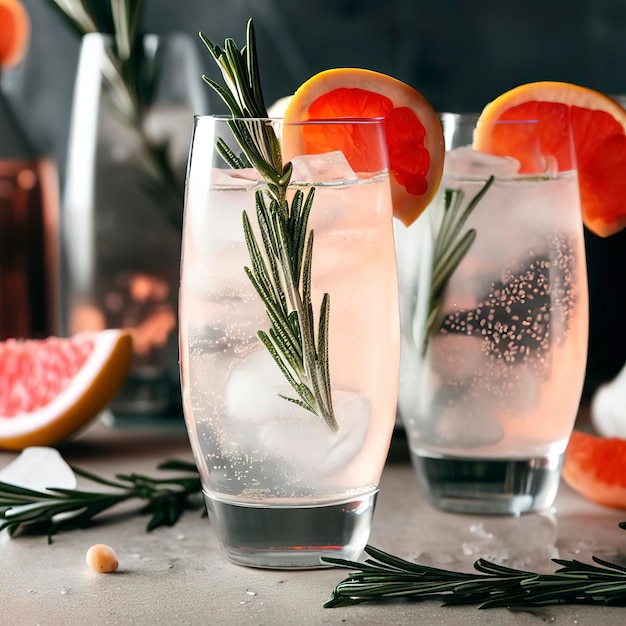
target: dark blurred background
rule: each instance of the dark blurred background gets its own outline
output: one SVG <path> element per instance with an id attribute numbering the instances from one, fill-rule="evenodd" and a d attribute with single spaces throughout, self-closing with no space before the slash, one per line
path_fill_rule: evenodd
<path id="1" fill-rule="evenodd" d="M 290 93 L 314 73 L 335 66 L 365 67 L 390 74 L 419 89 L 439 111 L 476 111 L 503 92 L 519 84 L 539 80 L 560 80 L 582 84 L 612 95 L 626 94 L 626 0 L 444 0 L 426 2 L 417 0 L 147 0 L 143 30 L 160 34 L 176 31 L 188 33 L 196 41 L 206 73 L 215 75 L 211 59 L 196 34 L 200 30 L 220 44 L 228 35 L 243 44 L 247 19 L 254 17 L 266 100 L 268 104 Z M 67 137 L 79 41 L 44 0 L 23 0 L 32 20 L 32 38 L 29 55 L 23 65 L 8 78 L 7 87 L 18 104 L 19 112 L 41 148 L 55 156 L 63 182 Z M 590 353 L 586 389 L 587 396 L 601 383 L 614 377 L 626 361 L 626 314 L 624 306 L 626 282 L 620 271 L 626 267 L 626 233 L 604 240 L 588 234 L 587 241 L 591 309 Z M 210 93 L 209 110 L 222 110 Z"/>

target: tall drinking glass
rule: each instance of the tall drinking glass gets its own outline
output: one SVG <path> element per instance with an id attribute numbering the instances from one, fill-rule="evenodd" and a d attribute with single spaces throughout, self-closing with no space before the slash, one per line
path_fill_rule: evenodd
<path id="1" fill-rule="evenodd" d="M 382 125 L 376 121 L 312 122 L 287 127 L 277 120 L 232 121 L 225 117 L 196 117 L 187 175 L 180 296 L 180 340 L 182 385 L 185 417 L 210 516 L 232 561 L 247 566 L 287 568 L 320 567 L 320 555 L 357 558 L 368 539 L 378 486 L 395 421 L 399 367 L 400 330 L 390 187 Z M 289 146 L 306 145 L 300 139 L 319 131 L 324 137 L 347 133 L 360 137 L 363 154 L 349 163 L 341 152 L 315 155 L 289 154 L 293 169 L 286 197 L 286 211 L 271 200 L 267 182 L 251 166 L 233 169 L 241 150 L 233 138 L 233 127 L 257 133 L 273 132 L 277 138 L 289 137 Z"/>
<path id="2" fill-rule="evenodd" d="M 529 157 L 523 164 L 512 158 L 482 154 L 470 149 L 476 116 L 442 115 L 447 153 L 443 180 L 438 195 L 412 230 L 398 233 L 401 276 L 402 359 L 399 405 L 416 473 L 432 504 L 444 510 L 482 514 L 515 514 L 550 507 L 557 491 L 563 454 L 579 407 L 585 371 L 588 329 L 588 294 L 580 202 L 574 153 L 557 155 L 561 164 L 567 159 L 572 167 L 559 173 L 555 157 L 541 150 L 537 122 L 504 122 L 493 132 L 524 134 Z"/>

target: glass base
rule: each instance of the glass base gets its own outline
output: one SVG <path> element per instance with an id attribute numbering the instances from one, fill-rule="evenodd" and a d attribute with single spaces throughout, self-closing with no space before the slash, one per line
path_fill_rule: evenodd
<path id="1" fill-rule="evenodd" d="M 335 503 L 312 506 L 257 506 L 220 500 L 205 493 L 205 498 L 211 521 L 219 532 L 229 558 L 233 563 L 251 567 L 285 569 L 304 569 L 328 567 L 319 561 L 321 556 L 326 556 L 354 560 L 360 556 L 368 540 L 378 491 L 374 491 L 354 499 Z"/>
<path id="2" fill-rule="evenodd" d="M 550 507 L 555 499 L 559 484 L 563 455 L 557 455 L 519 460 L 442 457 L 427 456 L 422 452 L 411 451 L 412 462 L 419 481 L 423 486 L 432 505 L 444 511 L 473 514 L 503 514 L 515 515 L 528 512 L 544 510 Z"/>

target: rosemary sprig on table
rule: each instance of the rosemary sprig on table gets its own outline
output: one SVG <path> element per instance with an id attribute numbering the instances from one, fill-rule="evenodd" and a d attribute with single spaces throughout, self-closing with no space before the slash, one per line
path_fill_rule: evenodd
<path id="1" fill-rule="evenodd" d="M 626 605 L 626 567 L 593 556 L 593 565 L 574 560 L 552 559 L 562 567 L 551 574 L 542 574 L 505 567 L 480 558 L 475 564 L 476 573 L 464 573 L 424 566 L 404 560 L 368 545 L 364 549 L 369 558 L 362 562 L 326 557 L 321 558 L 322 562 L 338 567 L 354 570 L 335 587 L 331 599 L 323 606 L 330 608 L 394 599 L 442 601 L 444 605 L 478 605 L 481 609 L 498 607 L 517 608 L 562 604 Z M 150 531 L 160 526 L 175 524 L 186 510 L 204 508 L 201 503 L 193 503 L 193 496 L 201 494 L 201 482 L 194 463 L 173 460 L 162 463 L 158 469 L 181 472 L 182 476 L 158 479 L 138 474 L 118 474 L 113 481 L 72 466 L 77 475 L 111 489 L 97 492 L 69 489 L 51 488 L 42 492 L 0 482 L 0 531 L 7 529 L 11 537 L 23 532 L 47 535 L 49 544 L 54 533 L 86 528 L 103 512 L 129 500 L 137 499 L 147 502 L 138 512 L 152 516 L 145 530 Z M 626 531 L 626 521 L 618 525 Z"/>
<path id="2" fill-rule="evenodd" d="M 199 34 L 223 74 L 225 88 L 208 77 L 202 77 L 219 95 L 231 111 L 230 128 L 243 154 L 236 155 L 220 137 L 215 146 L 226 162 L 233 168 L 254 166 L 267 182 L 267 190 L 255 193 L 256 211 L 261 240 L 260 245 L 252 228 L 247 212 L 243 211 L 243 227 L 252 267 L 244 270 L 265 306 L 271 326 L 268 333 L 258 330 L 258 336 L 299 398 L 280 396 L 323 418 L 332 430 L 338 429 L 332 403 L 328 354 L 328 335 L 330 300 L 328 292 L 323 295 L 318 321 L 317 338 L 311 292 L 314 232 L 306 229 L 314 198 L 314 188 L 309 189 L 306 198 L 302 190 L 296 190 L 290 203 L 286 196 L 292 173 L 292 163 L 283 165 L 280 142 L 270 121 L 265 120 L 267 112 L 263 99 L 252 19 L 248 21 L 246 45 L 240 50 L 232 39 L 226 39 L 223 50 L 212 42 L 203 34 Z"/>
<path id="3" fill-rule="evenodd" d="M 182 476 L 163 478 L 154 478 L 138 474 L 117 474 L 114 480 L 106 479 L 76 467 L 71 467 L 75 474 L 95 483 L 115 489 L 112 491 L 88 491 L 49 487 L 46 493 L 6 483 L 0 481 L 0 531 L 6 529 L 12 537 L 17 533 L 46 534 L 50 543 L 51 536 L 58 532 L 86 528 L 102 512 L 129 500 L 138 499 L 146 503 L 138 513 L 152 515 L 145 530 L 150 531 L 162 525 L 172 526 L 178 521 L 185 510 L 202 508 L 202 504 L 193 503 L 190 497 L 202 492 L 200 480 L 195 464 L 183 461 L 167 461 L 157 467 L 161 470 L 183 472 Z"/>
<path id="4" fill-rule="evenodd" d="M 448 281 L 471 247 L 476 237 L 476 229 L 470 228 L 458 239 L 467 220 L 493 183 L 495 177 L 491 176 L 482 188 L 463 209 L 464 194 L 462 190 L 446 188 L 444 194 L 444 208 L 442 217 L 435 236 L 430 291 L 430 300 L 421 353 L 425 354 L 430 337 L 436 332 L 443 294 Z"/>
<path id="5" fill-rule="evenodd" d="M 365 551 L 371 557 L 362 563 L 322 556 L 323 562 L 356 570 L 336 586 L 332 598 L 323 606 L 330 608 L 391 599 L 420 600 L 439 600 L 445 605 L 477 605 L 481 609 L 501 607 L 514 608 L 566 604 L 626 605 L 626 568 L 593 556 L 594 565 L 575 560 L 553 559 L 561 567 L 552 574 L 541 574 L 505 567 L 483 559 L 476 560 L 474 567 L 477 573 L 463 573 L 419 565 L 399 558 L 367 545 Z"/>
<path id="6" fill-rule="evenodd" d="M 183 184 L 174 171 L 168 155 L 168 142 L 155 143 L 145 132 L 145 113 L 154 97 L 160 70 L 157 60 L 149 57 L 145 52 L 139 27 L 146 0 L 48 0 L 49 4 L 80 37 L 95 32 L 111 34 L 113 38 L 113 45 L 106 58 L 107 63 L 102 69 L 103 76 L 111 89 L 110 97 L 111 110 L 118 114 L 132 136 L 136 139 L 143 171 L 150 191 L 154 194 L 167 219 L 177 228 L 182 228 L 182 214 Z"/>

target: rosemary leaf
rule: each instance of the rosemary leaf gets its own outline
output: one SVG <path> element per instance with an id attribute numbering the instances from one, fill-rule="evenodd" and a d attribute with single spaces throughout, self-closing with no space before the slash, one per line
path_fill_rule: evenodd
<path id="1" fill-rule="evenodd" d="M 234 41 L 228 38 L 225 42 L 223 60 L 224 58 L 224 66 L 228 68 L 228 74 L 232 81 L 237 95 L 237 99 L 243 112 L 243 117 L 248 118 L 248 117 L 255 118 L 261 117 L 257 112 L 254 101 L 254 96 L 247 88 L 246 71 L 244 67 L 242 56 Z"/>
<path id="2" fill-rule="evenodd" d="M 299 393 L 309 409 L 314 412 L 312 404 L 308 401 L 308 397 L 302 397 L 301 391 L 302 387 L 300 381 L 300 373 L 294 363 L 287 358 L 282 346 L 278 347 L 264 331 L 260 330 L 256 333 L 270 354 L 291 386 Z"/>
<path id="3" fill-rule="evenodd" d="M 398 598 L 413 600 L 437 600 L 446 605 L 476 605 L 482 609 L 502 607 L 517 608 L 563 604 L 626 605 L 626 568 L 593 556 L 594 565 L 573 560 L 553 559 L 554 563 L 563 566 L 551 574 L 543 574 L 506 567 L 483 559 L 478 559 L 474 565 L 475 573 L 456 572 L 421 565 L 404 560 L 368 545 L 365 549 L 368 558 L 363 563 L 323 556 L 320 561 L 339 567 L 354 570 L 335 587 L 331 599 L 323 606 L 330 608 Z"/>
<path id="4" fill-rule="evenodd" d="M 318 340 L 318 356 L 319 360 L 320 378 L 325 386 L 323 390 L 323 396 L 327 398 L 331 398 L 331 390 L 329 384 L 330 379 L 329 366 L 328 341 L 328 331 L 330 311 L 330 301 L 329 296 L 326 292 L 322 299 L 319 321 Z"/>
<path id="5" fill-rule="evenodd" d="M 210 78 L 205 75 L 202 76 L 203 81 L 213 89 L 221 98 L 227 105 L 231 111 L 238 111 L 238 104 L 228 91 L 223 88 L 216 82 Z M 243 113 L 239 113 L 239 117 L 241 117 Z"/>
<path id="6" fill-rule="evenodd" d="M 244 235 L 249 254 L 252 264 L 252 271 L 258 285 L 256 289 L 262 297 L 266 295 L 269 302 L 273 297 L 276 298 L 276 294 L 263 256 L 260 251 L 259 247 L 253 233 L 251 225 L 246 212 L 244 212 L 242 217 L 243 221 Z M 249 274 L 247 266 L 243 268 Z M 259 206 L 257 212 L 262 212 Z"/>
<path id="7" fill-rule="evenodd" d="M 285 400 L 295 404 L 306 410 L 311 412 L 315 412 L 314 408 L 311 403 L 308 403 L 300 399 L 293 398 L 282 394 L 278 394 L 281 398 Z"/>
<path id="8" fill-rule="evenodd" d="M 294 245 L 294 273 L 299 276 L 302 269 L 302 265 L 306 240 L 306 226 L 312 209 L 315 192 L 315 188 L 311 188 L 307 195 L 306 201 L 302 203 L 303 193 L 300 191 L 297 192 L 292 203 L 292 214 L 295 214 L 293 239 Z"/>
<path id="9" fill-rule="evenodd" d="M 283 310 L 278 309 L 275 301 L 271 299 L 259 284 L 256 277 L 248 268 L 244 268 L 249 279 L 266 307 L 266 312 L 272 326 L 270 333 L 280 337 L 284 345 L 280 345 L 280 352 L 284 354 L 294 354 L 300 363 L 302 359 L 302 350 L 297 332 Z M 300 373 L 304 371 L 296 362 L 292 367 L 296 371 Z"/>
<path id="10" fill-rule="evenodd" d="M 245 48 L 247 59 L 247 64 L 249 81 L 249 85 L 252 91 L 252 99 L 258 106 L 258 117 L 267 117 L 267 111 L 264 105 L 264 101 L 258 61 L 256 50 L 256 37 L 252 23 L 248 33 L 248 42 Z"/>
<path id="11" fill-rule="evenodd" d="M 163 524 L 171 525 L 180 519 L 185 510 L 202 507 L 202 503 L 193 503 L 190 498 L 201 493 L 200 477 L 194 464 L 181 461 L 169 461 L 160 465 L 159 469 L 185 472 L 181 477 L 155 478 L 137 474 L 117 474 L 114 480 L 101 477 L 80 468 L 71 467 L 76 474 L 90 481 L 113 489 L 113 491 L 90 491 L 49 487 L 46 493 L 6 483 L 0 482 L 0 530 L 6 529 L 11 537 L 19 533 L 44 534 L 50 539 L 54 533 L 84 528 L 92 524 L 95 518 L 105 511 L 125 501 L 136 499 L 146 503 L 139 513 L 153 513 L 146 530 L 151 530 Z"/>
<path id="12" fill-rule="evenodd" d="M 257 192 L 256 198 L 257 202 L 257 218 L 264 248 L 269 251 L 268 258 L 271 270 L 273 291 L 273 295 L 284 316 L 288 317 L 287 303 L 286 296 L 283 287 L 279 267 L 277 261 L 279 257 L 278 244 L 272 224 L 272 215 L 276 212 L 275 208 L 270 212 L 266 206 L 262 192 Z M 275 203 L 275 199 L 271 201 Z"/>
<path id="13" fill-rule="evenodd" d="M 257 126 L 263 123 L 258 121 L 248 123 L 238 119 L 232 119 L 229 123 L 234 136 L 251 164 L 255 167 L 264 178 L 278 186 L 282 171 L 278 172 L 266 158 L 269 150 L 261 147 L 255 143 L 255 138 L 254 131 Z"/>
<path id="14" fill-rule="evenodd" d="M 216 141 L 216 149 L 222 158 L 231 168 L 236 169 L 242 169 L 246 167 L 246 162 L 232 151 L 224 141 L 220 137 Z"/>
<path id="15" fill-rule="evenodd" d="M 445 289 L 450 278 L 462 261 L 471 247 L 476 237 L 476 229 L 471 229 L 465 232 L 459 241 L 457 240 L 463 229 L 467 220 L 494 182 L 495 178 L 491 176 L 475 196 L 470 200 L 465 208 L 460 212 L 463 204 L 464 196 L 462 191 L 454 189 L 445 189 L 443 214 L 435 236 L 435 241 L 432 261 L 431 282 L 429 289 L 429 306 L 424 328 L 424 336 L 422 342 L 422 355 L 426 353 L 429 340 L 437 331 L 439 314 Z"/>
<path id="16" fill-rule="evenodd" d="M 432 274 L 431 285 L 432 293 L 439 294 L 449 279 L 468 252 L 476 237 L 476 229 L 469 229 L 463 236 L 457 245 L 448 247 L 445 252 L 437 261 Z"/>
<path id="17" fill-rule="evenodd" d="M 444 210 L 440 226 L 436 238 L 436 244 L 434 254 L 435 259 L 440 258 L 450 244 L 450 237 L 449 233 L 452 231 L 454 222 L 459 210 L 464 197 L 463 191 L 456 189 L 445 189 L 444 196 Z"/>

